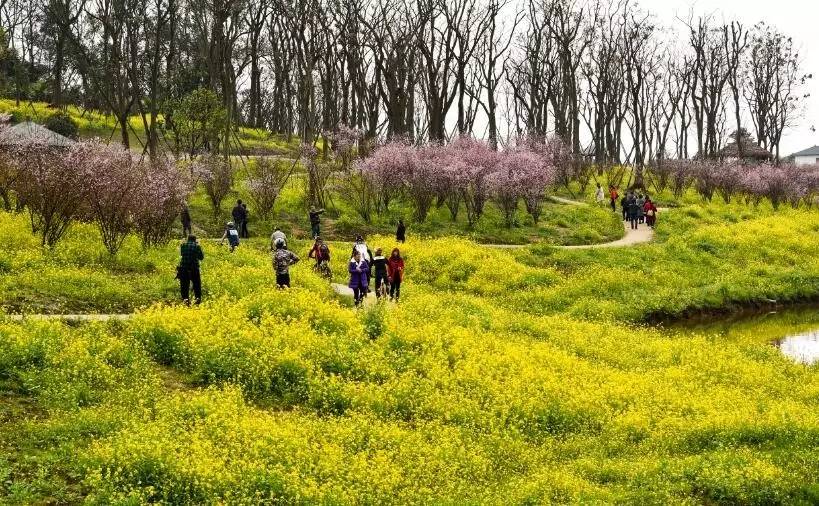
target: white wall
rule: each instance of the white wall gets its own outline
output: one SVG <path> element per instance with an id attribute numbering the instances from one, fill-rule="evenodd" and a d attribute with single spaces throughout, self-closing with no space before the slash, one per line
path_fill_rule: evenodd
<path id="1" fill-rule="evenodd" d="M 812 156 L 799 156 L 794 159 L 796 165 L 799 166 L 819 164 L 819 156 L 814 155 Z"/>

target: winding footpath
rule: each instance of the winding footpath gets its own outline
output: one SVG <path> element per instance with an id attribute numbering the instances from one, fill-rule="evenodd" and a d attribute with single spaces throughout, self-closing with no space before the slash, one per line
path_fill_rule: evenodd
<path id="1" fill-rule="evenodd" d="M 610 248 L 632 246 L 639 244 L 651 242 L 654 237 L 654 230 L 650 227 L 644 224 L 639 224 L 637 229 L 631 229 L 629 222 L 623 221 L 625 235 L 620 239 L 604 243 L 566 246 L 555 246 L 556 248 L 569 250 Z M 552 196 L 550 200 L 564 205 L 585 206 L 590 204 L 583 202 Z M 528 247 L 533 244 L 515 245 L 491 244 L 485 244 L 482 246 L 499 249 L 519 249 Z M 657 208 L 660 212 L 669 210 L 667 208 Z"/>
<path id="2" fill-rule="evenodd" d="M 654 237 L 654 230 L 644 224 L 640 224 L 637 229 L 631 229 L 629 223 L 624 221 L 625 235 L 620 239 L 604 243 L 567 246 L 556 246 L 556 248 L 569 250 L 626 247 L 651 242 Z M 35 320 L 53 320 L 83 322 L 96 321 L 129 320 L 134 314 L 27 314 L 23 315 L 10 315 L 6 317 L 12 321 Z M 338 283 L 331 283 L 331 286 L 336 294 L 346 297 L 353 298 L 353 292 L 348 286 Z M 589 203 L 553 196 L 549 198 L 555 202 L 566 205 L 581 206 L 590 205 Z M 533 244 L 516 245 L 500 244 L 484 244 L 481 246 L 497 249 L 523 249 Z M 364 300 L 364 305 L 369 306 L 376 303 L 376 296 L 371 293 Z M 659 211 L 667 211 L 669 208 L 658 208 Z"/>

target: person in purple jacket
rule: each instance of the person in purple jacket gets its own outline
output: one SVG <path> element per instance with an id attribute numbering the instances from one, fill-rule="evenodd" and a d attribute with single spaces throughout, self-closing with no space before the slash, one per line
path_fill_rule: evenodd
<path id="1" fill-rule="evenodd" d="M 350 275 L 350 280 L 348 286 L 353 290 L 355 305 L 359 306 L 367 295 L 368 289 L 368 280 L 369 266 L 366 260 L 363 260 L 359 251 L 355 251 L 349 263 L 348 268 Z"/>

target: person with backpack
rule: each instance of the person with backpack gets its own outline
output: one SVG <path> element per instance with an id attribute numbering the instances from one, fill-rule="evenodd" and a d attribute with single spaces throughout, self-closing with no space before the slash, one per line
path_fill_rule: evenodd
<path id="1" fill-rule="evenodd" d="M 331 278 L 332 274 L 329 265 L 330 257 L 330 253 L 328 245 L 322 241 L 320 237 L 316 237 L 315 243 L 308 254 L 308 258 L 314 258 L 316 263 L 314 269 L 316 271 L 328 278 Z"/>
<path id="2" fill-rule="evenodd" d="M 358 250 L 354 250 L 353 255 L 348 265 L 348 271 L 350 275 L 350 279 L 348 285 L 353 291 L 355 306 L 359 306 L 367 295 L 369 284 L 369 272 L 370 268 L 369 264 Z"/>
<path id="3" fill-rule="evenodd" d="M 654 228 L 656 222 L 657 208 L 650 198 L 647 197 L 644 206 L 644 211 L 646 222 L 649 227 Z"/>
<path id="4" fill-rule="evenodd" d="M 279 240 L 275 242 L 275 251 L 273 254 L 273 266 L 276 273 L 276 281 L 277 287 L 281 289 L 285 287 L 290 288 L 290 279 L 289 268 L 299 262 L 300 259 L 292 252 L 287 249 L 284 241 Z"/>
<path id="5" fill-rule="evenodd" d="M 400 295 L 400 288 L 403 280 L 404 272 L 404 261 L 400 254 L 400 250 L 398 248 L 394 248 L 391 253 L 390 257 L 387 262 L 387 275 L 389 283 L 389 293 L 390 299 L 398 302 Z"/>
<path id="6" fill-rule="evenodd" d="M 637 202 L 637 211 L 638 223 L 642 224 L 645 220 L 644 210 L 645 198 L 642 193 L 638 195 Z"/>
<path id="7" fill-rule="evenodd" d="M 381 248 L 377 248 L 372 261 L 375 279 L 375 288 L 376 296 L 379 300 L 382 296 L 386 297 L 389 283 L 388 278 L 387 259 L 383 256 Z"/>
<path id="8" fill-rule="evenodd" d="M 638 215 L 641 210 L 638 204 L 637 198 L 633 194 L 628 201 L 628 221 L 629 219 L 631 229 L 635 230 L 638 229 L 638 222 L 639 218 Z"/>
<path id="9" fill-rule="evenodd" d="M 325 212 L 324 209 L 316 209 L 315 206 L 311 206 L 309 212 L 308 212 L 311 229 L 312 234 L 313 238 L 320 236 L 320 216 Z"/>
<path id="10" fill-rule="evenodd" d="M 227 239 L 229 243 L 230 248 L 230 252 L 233 253 L 235 248 L 239 246 L 239 232 L 233 222 L 228 222 L 222 237 L 221 236 L 220 244 L 224 244 L 224 240 Z"/>
<path id="11" fill-rule="evenodd" d="M 177 268 L 177 277 L 180 282 L 180 292 L 182 300 L 186 305 L 190 305 L 190 290 L 192 284 L 195 300 L 195 305 L 201 304 L 202 294 L 202 289 L 200 267 L 200 262 L 204 260 L 204 256 L 201 247 L 198 243 L 196 236 L 189 235 L 186 242 L 182 243 L 180 250 L 180 262 Z"/>

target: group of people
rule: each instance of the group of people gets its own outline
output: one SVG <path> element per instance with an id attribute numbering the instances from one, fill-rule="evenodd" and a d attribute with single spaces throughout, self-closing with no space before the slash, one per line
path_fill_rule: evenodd
<path id="1" fill-rule="evenodd" d="M 242 238 L 249 238 L 248 224 L 249 214 L 247 206 L 242 200 L 238 200 L 236 205 L 232 210 L 231 214 L 233 219 L 234 228 L 238 231 L 239 236 Z"/>
<path id="2" fill-rule="evenodd" d="M 382 249 L 377 248 L 374 256 L 361 235 L 356 238 L 348 266 L 349 278 L 348 287 L 352 289 L 356 306 L 360 305 L 371 290 L 371 279 L 375 278 L 375 293 L 378 298 L 389 296 L 390 300 L 398 301 L 404 272 L 404 261 L 398 248 L 394 248 L 388 258 L 384 257 Z M 181 296 L 184 303 L 190 304 L 190 292 L 192 287 L 195 304 L 200 304 L 202 296 L 200 263 L 205 257 L 196 237 L 191 232 L 190 212 L 185 205 L 180 216 L 187 239 L 180 247 L 180 262 L 177 268 Z M 300 261 L 299 257 L 287 248 L 287 236 L 277 226 L 271 236 L 272 261 L 278 288 L 290 287 L 290 268 Z M 309 216 L 314 243 L 307 257 L 315 260 L 315 270 L 326 277 L 331 279 L 329 246 L 320 237 L 320 217 L 324 210 L 310 207 Z M 247 237 L 247 206 L 240 200 L 232 212 L 234 220 L 227 223 L 220 242 L 228 241 L 231 253 L 239 246 L 240 237 Z M 406 238 L 406 227 L 400 219 L 396 232 L 396 240 L 403 243 Z"/>
<path id="3" fill-rule="evenodd" d="M 656 222 L 657 207 L 648 195 L 638 194 L 633 192 L 629 192 L 621 198 L 621 204 L 623 220 L 629 222 L 631 229 L 637 229 L 639 224 L 644 223 L 653 228 Z"/>
<path id="4" fill-rule="evenodd" d="M 404 273 L 405 264 L 398 247 L 393 248 L 389 257 L 384 257 L 382 248 L 377 248 L 374 255 L 367 245 L 362 236 L 358 236 L 352 250 L 351 258 L 348 264 L 348 271 L 350 275 L 348 286 L 353 292 L 355 305 L 359 306 L 371 290 L 372 285 L 371 280 L 375 279 L 375 289 L 376 297 L 380 299 L 389 296 L 390 300 L 398 301 L 400 297 L 400 291 Z"/>
<path id="5" fill-rule="evenodd" d="M 656 218 L 658 210 L 654 203 L 647 194 L 637 193 L 631 190 L 621 197 L 616 186 L 609 186 L 609 193 L 610 207 L 614 213 L 617 209 L 618 198 L 620 202 L 623 220 L 629 222 L 631 229 L 637 229 L 639 224 L 644 223 L 653 228 L 656 223 Z M 601 204 L 605 198 L 601 185 L 597 183 L 596 201 Z"/>

